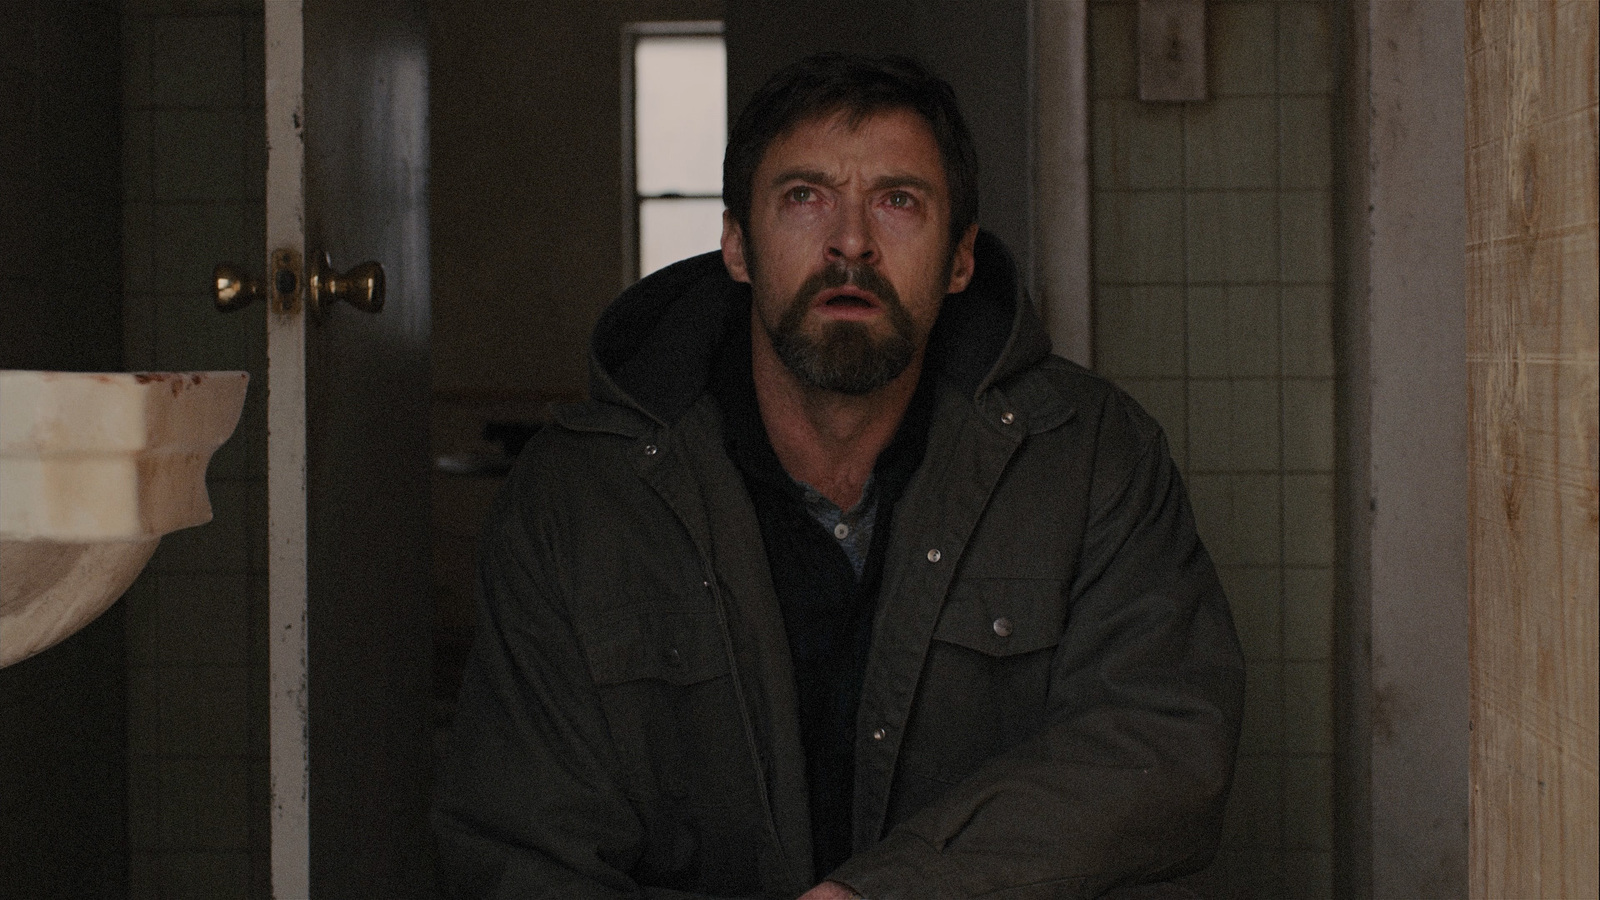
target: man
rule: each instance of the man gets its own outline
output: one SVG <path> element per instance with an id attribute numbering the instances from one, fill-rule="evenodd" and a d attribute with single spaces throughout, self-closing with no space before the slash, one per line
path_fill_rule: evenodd
<path id="1" fill-rule="evenodd" d="M 976 227 L 975 154 L 949 87 L 912 64 L 826 54 L 776 74 L 738 118 L 726 154 L 723 250 L 666 268 L 630 289 L 602 316 L 592 343 L 593 402 L 564 408 L 522 455 L 484 540 L 481 586 L 486 613 L 463 687 L 452 758 L 442 777 L 437 821 L 445 881 L 460 895 L 502 897 L 1084 897 L 1196 870 L 1214 853 L 1237 740 L 1243 668 L 1227 607 L 1158 427 L 1122 392 L 1053 356 L 1003 247 Z"/>

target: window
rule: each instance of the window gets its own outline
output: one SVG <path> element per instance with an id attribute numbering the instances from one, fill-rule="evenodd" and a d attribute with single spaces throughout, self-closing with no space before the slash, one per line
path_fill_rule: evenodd
<path id="1" fill-rule="evenodd" d="M 721 168 L 727 128 L 726 57 L 720 22 L 670 22 L 630 24 L 624 36 L 625 103 L 624 113 L 625 159 L 624 183 L 628 194 L 629 227 L 624 249 L 629 279 L 640 277 L 686 257 L 718 248 L 721 231 Z"/>

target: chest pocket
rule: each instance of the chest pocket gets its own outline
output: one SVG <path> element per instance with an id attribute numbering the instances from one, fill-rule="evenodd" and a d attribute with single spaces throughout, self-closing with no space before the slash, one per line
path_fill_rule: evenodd
<path id="1" fill-rule="evenodd" d="M 980 765 L 1039 730 L 1044 725 L 1055 648 L 1062 638 L 1066 617 L 1066 602 L 1059 579 L 993 579 L 960 580 L 953 588 L 940 615 L 901 751 L 900 802 L 914 809 L 948 785 L 960 781 Z"/>
<path id="2" fill-rule="evenodd" d="M 590 674 L 603 708 L 630 794 L 648 806 L 666 801 L 697 806 L 724 806 L 734 802 L 729 772 L 747 770 L 750 764 L 720 623 L 714 609 L 700 610 L 640 604 L 598 622 L 583 637 Z"/>
<path id="3" fill-rule="evenodd" d="M 1054 646 L 1061 640 L 1067 612 L 1062 582 L 1052 579 L 1011 579 L 996 578 L 961 581 L 954 586 L 939 618 L 934 636 L 936 640 L 961 646 L 988 656 L 1003 657 L 1029 653 Z"/>

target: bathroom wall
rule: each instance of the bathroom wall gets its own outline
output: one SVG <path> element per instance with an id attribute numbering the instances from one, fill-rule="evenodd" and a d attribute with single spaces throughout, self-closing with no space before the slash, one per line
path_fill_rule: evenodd
<path id="1" fill-rule="evenodd" d="M 1207 2 L 1208 100 L 1181 104 L 1144 103 L 1137 99 L 1137 4 L 1128 0 L 1094 0 L 1089 9 L 1092 110 L 1095 360 L 1099 370 L 1122 384 L 1162 423 L 1191 492 L 1202 537 L 1220 568 L 1248 661 L 1246 712 L 1238 769 L 1218 862 L 1194 881 L 1204 895 L 1223 897 L 1332 896 L 1332 633 L 1334 570 L 1334 410 L 1331 110 L 1337 59 L 1329 3 L 1318 0 Z"/>
<path id="2" fill-rule="evenodd" d="M 127 366 L 140 369 L 246 369 L 253 378 L 240 426 L 212 460 L 207 479 L 215 519 L 207 525 L 170 534 L 122 604 L 128 630 L 129 897 L 137 898 L 266 896 L 268 889 L 268 792 L 266 727 L 264 325 L 260 306 L 225 315 L 214 310 L 210 290 L 211 268 L 226 259 L 259 274 L 265 266 L 262 0 L 123 0 L 123 113 L 124 353 Z"/>
<path id="3" fill-rule="evenodd" d="M 120 366 L 120 174 L 116 149 L 120 140 L 118 3 L 112 0 L 20 0 L 7 4 L 0 28 L 0 246 L 8 262 L 0 273 L 0 365 L 7 367 L 89 371 L 115 369 Z"/>
<path id="4" fill-rule="evenodd" d="M 1458 897 L 1466 894 L 1468 719 L 1466 367 L 1465 357 L 1464 14 L 1460 4 L 1358 0 L 1340 5 L 1349 40 L 1341 93 L 1339 267 L 1344 286 L 1334 313 L 1338 364 L 1338 537 L 1341 553 L 1336 610 L 1337 721 L 1335 890 L 1340 897 Z"/>
<path id="5" fill-rule="evenodd" d="M 120 300 L 120 118 L 119 8 L 113 0 L 20 0 L 8 3 L 0 20 L 0 260 L 0 368 L 104 371 L 121 369 Z M 56 646 L 0 672 L 0 896 L 33 898 L 118 896 L 125 892 L 127 870 L 124 621 L 119 607 Z"/>

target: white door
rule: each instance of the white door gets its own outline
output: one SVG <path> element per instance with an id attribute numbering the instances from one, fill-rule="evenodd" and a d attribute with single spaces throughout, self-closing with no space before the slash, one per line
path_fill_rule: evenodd
<path id="1" fill-rule="evenodd" d="M 267 224 L 270 654 L 273 896 L 280 898 L 432 896 L 425 811 L 430 767 L 428 708 L 431 648 L 427 558 L 428 480 L 427 44 L 421 0 L 269 0 L 265 5 L 268 165 Z M 337 274 L 370 260 L 381 265 L 382 279 L 332 279 L 314 265 L 325 252 Z M 358 302 L 381 284 L 383 308 L 374 314 L 328 296 L 344 292 Z"/>

